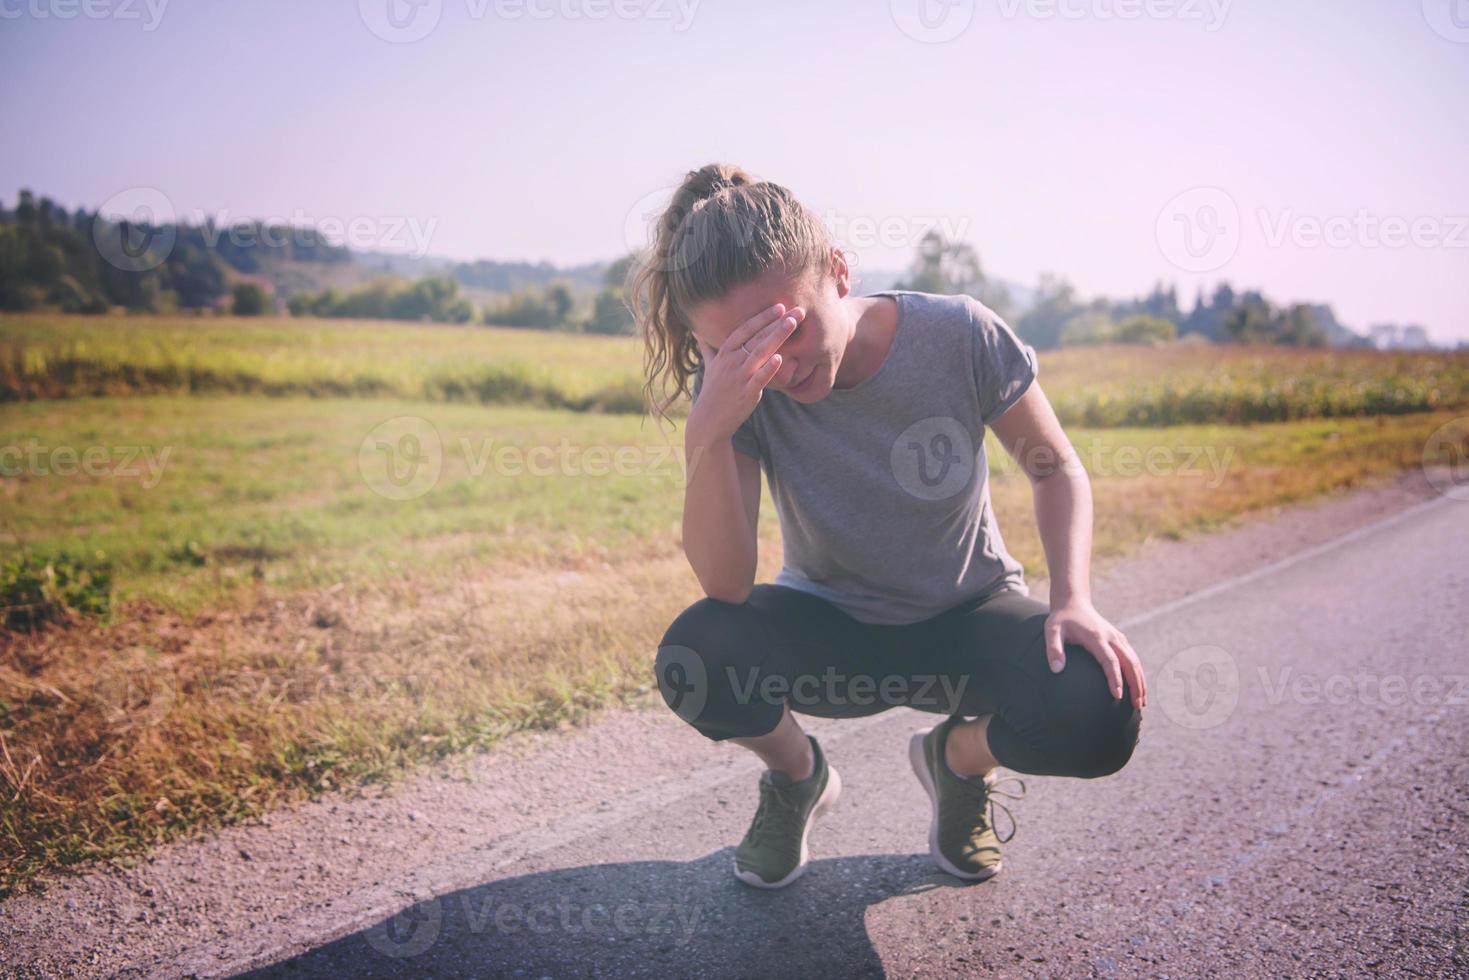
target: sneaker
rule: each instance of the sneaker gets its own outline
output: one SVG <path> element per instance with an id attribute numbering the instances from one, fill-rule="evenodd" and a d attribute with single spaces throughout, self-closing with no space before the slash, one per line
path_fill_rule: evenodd
<path id="1" fill-rule="evenodd" d="M 929 842 L 931 857 L 942 870 L 961 879 L 977 881 L 992 877 L 1001 870 L 1000 844 L 1009 841 L 1015 832 L 1015 821 L 1008 808 L 993 798 L 998 795 L 1017 801 L 1025 796 L 1025 783 L 1016 776 L 1000 777 L 996 768 L 984 777 L 966 778 L 955 774 L 946 763 L 944 749 L 948 733 L 960 718 L 951 717 L 938 725 L 915 733 L 910 739 L 909 754 L 911 765 L 933 803 Z M 999 838 L 994 829 L 994 808 L 1002 809 L 1009 820 L 1010 835 Z M 1002 780 L 1019 783 L 1019 793 L 1011 793 L 996 787 Z"/>
<path id="2" fill-rule="evenodd" d="M 825 814 L 835 803 L 841 792 L 841 780 L 837 771 L 829 766 L 817 740 L 808 734 L 814 752 L 814 768 L 811 777 L 796 782 L 786 773 L 766 769 L 760 777 L 760 803 L 752 823 L 736 851 L 734 863 L 736 877 L 752 886 L 773 889 L 787 886 L 806 870 L 809 857 L 807 838 L 815 818 Z"/>

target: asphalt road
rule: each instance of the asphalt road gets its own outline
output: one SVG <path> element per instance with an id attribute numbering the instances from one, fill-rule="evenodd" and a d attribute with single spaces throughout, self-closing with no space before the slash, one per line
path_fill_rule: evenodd
<path id="1" fill-rule="evenodd" d="M 935 718 L 906 708 L 855 721 L 800 720 L 819 737 L 846 784 L 840 804 L 812 833 L 813 867 L 791 887 L 774 893 L 748 888 L 730 874 L 731 855 L 756 805 L 755 770 L 695 772 L 685 782 L 656 778 L 594 818 L 539 828 L 536 846 L 477 868 L 454 861 L 417 881 L 424 898 L 395 916 L 258 971 L 262 976 L 944 976 L 985 972 L 1057 975 L 1469 974 L 1469 503 L 1442 498 L 1120 623 L 1146 662 L 1152 691 L 1138 750 L 1122 773 L 1098 781 L 1031 777 L 1000 877 L 966 885 L 936 870 L 926 854 L 928 803 L 906 762 L 907 735 Z M 470 886 L 427 894 L 454 877 Z"/>

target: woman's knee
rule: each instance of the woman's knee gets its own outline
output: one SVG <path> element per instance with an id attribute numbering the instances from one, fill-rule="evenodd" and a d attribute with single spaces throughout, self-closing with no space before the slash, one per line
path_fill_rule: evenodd
<path id="1" fill-rule="evenodd" d="M 766 720 L 758 715 L 769 710 L 765 704 L 749 704 L 748 694 L 759 686 L 741 684 L 745 674 L 758 670 L 762 646 L 755 642 L 761 628 L 757 613 L 748 603 L 736 605 L 706 596 L 685 609 L 670 625 L 661 639 L 653 665 L 660 692 L 668 706 L 678 715 L 712 739 L 737 737 L 752 723 L 759 728 Z"/>
<path id="2" fill-rule="evenodd" d="M 1114 699 L 1101 665 L 1085 647 L 1078 644 L 1067 644 L 1066 649 L 1066 665 L 1060 677 L 1067 682 L 1067 717 L 1065 727 L 1064 748 L 1074 775 L 1083 778 L 1096 778 L 1111 775 L 1119 771 L 1130 761 L 1139 740 L 1141 713 L 1134 705 L 1131 687 L 1124 676 L 1122 698 Z"/>

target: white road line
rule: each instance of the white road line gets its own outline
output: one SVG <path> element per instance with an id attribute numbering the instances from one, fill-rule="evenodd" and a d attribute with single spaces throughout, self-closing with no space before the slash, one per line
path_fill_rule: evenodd
<path id="1" fill-rule="evenodd" d="M 1438 497 L 1412 506 L 1393 515 L 1320 543 L 1296 554 L 1215 584 L 1132 617 L 1118 624 L 1118 629 L 1127 630 L 1194 603 L 1278 572 L 1331 551 L 1436 508 L 1463 503 L 1450 498 Z M 1469 507 L 1464 513 L 1469 517 Z"/>

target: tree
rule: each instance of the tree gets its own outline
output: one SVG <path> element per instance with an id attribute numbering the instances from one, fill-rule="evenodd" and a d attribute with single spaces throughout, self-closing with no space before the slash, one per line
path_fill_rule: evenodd
<path id="1" fill-rule="evenodd" d="M 983 271 L 976 250 L 966 242 L 948 242 L 940 231 L 934 229 L 927 232 L 920 241 L 906 281 L 899 282 L 894 288 L 941 294 L 968 294 L 993 310 L 1004 320 L 1009 317 L 1011 301 L 1008 292 L 1001 284 L 989 282 Z"/>
<path id="2" fill-rule="evenodd" d="M 268 305 L 268 299 L 266 291 L 259 285 L 255 283 L 245 282 L 236 285 L 233 290 L 232 313 L 236 316 L 260 316 L 266 313 Z"/>
<path id="3" fill-rule="evenodd" d="M 1117 325 L 1107 313 L 1088 310 L 1071 317 L 1064 325 L 1058 338 L 1059 346 L 1075 346 L 1105 343 L 1113 340 Z"/>
<path id="4" fill-rule="evenodd" d="M 1328 341 L 1327 331 L 1316 309 L 1306 304 L 1294 304 L 1287 309 L 1281 310 L 1272 318 L 1270 342 L 1283 345 L 1317 347 L 1326 346 Z"/>
<path id="5" fill-rule="evenodd" d="M 1118 324 L 1113 338 L 1119 343 L 1138 344 L 1147 344 L 1174 340 L 1177 336 L 1177 327 L 1172 321 L 1160 317 L 1146 316 L 1136 316 L 1127 319 Z"/>
<path id="6" fill-rule="evenodd" d="M 594 299 L 592 314 L 583 327 L 587 333 L 623 335 L 635 333 L 635 321 L 625 300 L 624 292 L 627 278 L 636 253 L 630 253 L 609 265 L 603 277 L 603 286 Z"/>
<path id="7" fill-rule="evenodd" d="M 1248 291 L 1240 297 L 1238 305 L 1223 317 L 1223 326 L 1229 338 L 1240 343 L 1269 343 L 1274 334 L 1273 318 L 1270 305 L 1258 291 Z"/>
<path id="8" fill-rule="evenodd" d="M 1062 333 L 1067 323 L 1083 309 L 1076 300 L 1073 287 L 1063 279 L 1050 273 L 1042 273 L 1034 303 L 1018 321 L 1015 327 L 1017 334 L 1029 344 L 1039 349 L 1053 348 L 1059 345 Z"/>

